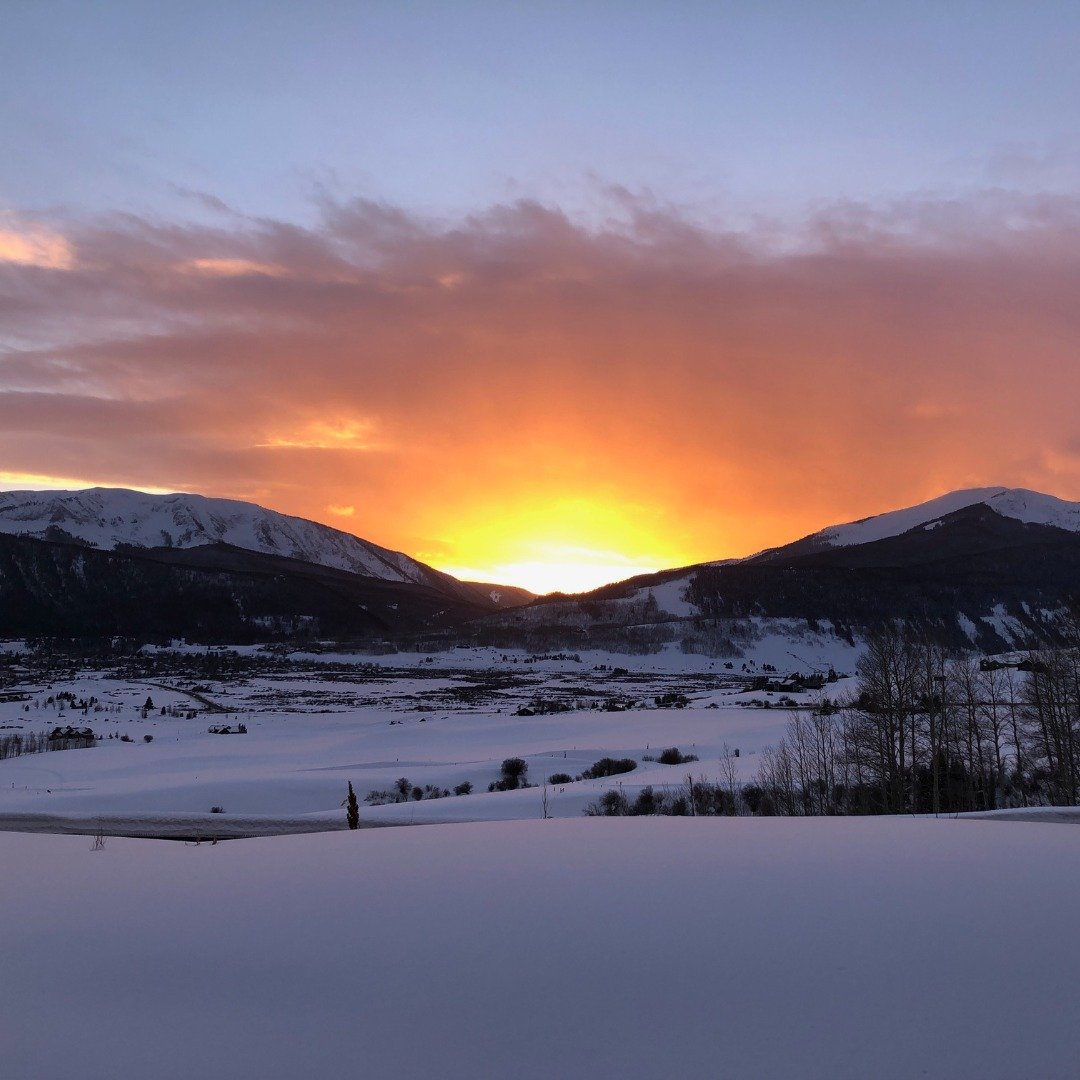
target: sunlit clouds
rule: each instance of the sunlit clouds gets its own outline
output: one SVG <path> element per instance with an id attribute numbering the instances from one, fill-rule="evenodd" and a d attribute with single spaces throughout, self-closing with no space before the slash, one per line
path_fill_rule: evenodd
<path id="1" fill-rule="evenodd" d="M 258 448 L 280 449 L 345 450 L 367 451 L 377 449 L 378 444 L 374 437 L 372 423 L 360 420 L 315 420 L 286 434 L 276 434 L 257 444 Z"/>
<path id="2" fill-rule="evenodd" d="M 73 254 L 70 246 L 63 236 L 40 224 L 20 221 L 16 216 L 0 213 L 0 265 L 8 263 L 31 267 L 67 270 L 73 265 Z"/>
<path id="3" fill-rule="evenodd" d="M 125 216 L 52 219 L 48 230 L 0 217 L 0 462 L 30 488 L 65 477 L 242 498 L 327 522 L 456 572 L 540 589 L 590 586 L 649 569 L 745 554 L 819 528 L 967 486 L 1008 483 L 1080 497 L 1080 434 L 1073 408 L 1080 386 L 1080 204 L 1068 198 L 917 200 L 877 209 L 845 203 L 795 223 L 771 221 L 738 231 L 617 190 L 605 222 L 588 226 L 536 201 L 507 203 L 452 220 L 434 220 L 382 203 L 325 200 L 317 227 L 230 215 L 214 226 Z"/>
<path id="4" fill-rule="evenodd" d="M 286 271 L 282 267 L 267 263 L 261 263 L 246 259 L 238 258 L 198 258 L 179 264 L 180 271 L 206 275 L 212 277 L 236 277 L 258 275 L 275 277 L 283 275 Z"/>
<path id="5" fill-rule="evenodd" d="M 131 488 L 151 494 L 168 494 L 170 489 L 160 488 L 128 482 L 126 479 L 114 480 L 81 476 L 75 477 L 28 473 L 19 473 L 0 470 L 0 490 L 7 491 L 34 490 L 78 490 L 95 487 L 124 487 Z"/>

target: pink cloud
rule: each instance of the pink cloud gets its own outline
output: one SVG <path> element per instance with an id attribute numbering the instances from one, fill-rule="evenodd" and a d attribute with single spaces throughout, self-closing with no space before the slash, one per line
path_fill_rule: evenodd
<path id="1" fill-rule="evenodd" d="M 587 229 L 552 208 L 521 201 L 446 224 L 367 201 L 326 205 L 316 228 L 232 216 L 218 228 L 124 218 L 53 223 L 73 257 L 66 264 L 0 263 L 0 312 L 9 344 L 0 364 L 0 448 L 8 471 L 94 477 L 257 498 L 291 512 L 326 517 L 328 506 L 356 508 L 349 525 L 392 547 L 449 544 L 456 518 L 498 513 L 530 491 L 648 504 L 671 541 L 665 557 L 714 558 L 781 541 L 835 519 L 859 516 L 970 483 L 1018 483 L 1080 497 L 1080 476 L 1060 464 L 1073 454 L 1080 340 L 1080 208 L 1072 199 L 911 202 L 882 211 L 854 205 L 830 209 L 780 240 L 775 225 L 745 235 L 711 228 L 623 193 L 609 228 Z M 231 272 L 190 272 L 203 265 Z"/>

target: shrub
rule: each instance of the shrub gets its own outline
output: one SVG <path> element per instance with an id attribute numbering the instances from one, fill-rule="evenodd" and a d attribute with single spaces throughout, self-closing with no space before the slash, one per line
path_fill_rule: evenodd
<path id="1" fill-rule="evenodd" d="M 143 737 L 145 743 L 150 744 L 153 740 L 153 736 L 150 734 L 145 734 Z"/>
<path id="2" fill-rule="evenodd" d="M 685 708 L 690 702 L 689 698 L 684 694 L 676 692 L 666 694 L 654 697 L 654 704 L 660 708 L 666 707 Z"/>
<path id="3" fill-rule="evenodd" d="M 222 806 L 212 806 L 210 812 L 213 814 L 223 814 L 225 811 Z"/>
<path id="4" fill-rule="evenodd" d="M 501 766 L 502 774 L 501 778 L 491 783 L 488 788 L 489 792 L 514 790 L 528 785 L 525 779 L 528 767 L 527 763 L 522 758 L 508 758 L 503 761 Z"/>
<path id="5" fill-rule="evenodd" d="M 677 765 L 699 760 L 697 755 L 689 754 L 685 755 L 680 751 L 678 747 L 671 747 L 662 751 L 658 759 L 659 762 L 666 765 Z"/>
<path id="6" fill-rule="evenodd" d="M 657 792 L 650 786 L 643 787 L 634 802 L 630 804 L 621 791 L 614 789 L 608 791 L 596 802 L 586 807 L 585 813 L 590 816 L 643 816 L 652 815 L 675 816 L 719 816 L 736 814 L 738 809 L 735 799 L 722 786 L 701 779 L 684 784 L 673 797 L 663 792 Z"/>
<path id="7" fill-rule="evenodd" d="M 473 789 L 472 783 L 467 781 L 457 785 L 454 789 L 454 794 L 457 796 L 463 796 L 471 794 Z"/>
<path id="8" fill-rule="evenodd" d="M 590 816 L 626 816 L 629 812 L 629 805 L 625 796 L 622 792 L 615 789 L 611 789 L 604 793 L 598 801 L 586 807 L 585 813 Z"/>
<path id="9" fill-rule="evenodd" d="M 633 758 L 615 759 L 605 757 L 594 763 L 591 768 L 581 773 L 584 779 L 594 779 L 626 773 L 636 769 L 637 763 Z"/>
<path id="10" fill-rule="evenodd" d="M 371 790 L 364 798 L 364 802 L 370 805 L 382 805 L 449 797 L 449 790 L 430 784 L 423 786 L 415 785 L 405 777 L 401 777 L 395 783 L 394 787 L 390 790 Z M 466 792 L 456 791 L 461 794 Z"/>
<path id="11" fill-rule="evenodd" d="M 573 782 L 572 778 L 569 774 L 563 773 L 557 773 L 549 776 L 548 779 L 548 783 L 554 785 L 560 785 Z"/>
<path id="12" fill-rule="evenodd" d="M 630 813 L 635 816 L 648 816 L 662 813 L 665 798 L 663 793 L 657 794 L 651 786 L 644 786 L 630 809 Z"/>

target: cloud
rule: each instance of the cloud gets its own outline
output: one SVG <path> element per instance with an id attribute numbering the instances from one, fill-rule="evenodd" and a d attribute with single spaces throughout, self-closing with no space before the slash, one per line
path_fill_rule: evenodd
<path id="1" fill-rule="evenodd" d="M 262 263 L 240 258 L 196 258 L 180 264 L 179 269 L 184 272 L 202 274 L 212 277 L 237 277 L 253 275 L 260 275 L 274 277 L 282 276 L 287 272 L 284 267 L 268 263 Z"/>
<path id="2" fill-rule="evenodd" d="M 41 224 L 20 219 L 16 216 L 0 214 L 0 264 L 8 263 L 29 267 L 66 270 L 71 267 L 73 260 L 71 247 L 62 235 Z"/>
<path id="3" fill-rule="evenodd" d="M 332 420 L 312 420 L 300 429 L 293 429 L 287 434 L 277 434 L 268 436 L 265 441 L 255 444 L 259 448 L 326 450 L 346 450 L 369 451 L 379 448 L 373 437 L 373 424 L 363 420 L 337 418 Z"/>
<path id="4" fill-rule="evenodd" d="M 1063 196 L 909 201 L 878 209 L 850 203 L 823 209 L 794 228 L 773 222 L 749 232 L 708 225 L 620 190 L 607 225 L 587 227 L 552 207 L 522 200 L 444 222 L 371 201 L 326 202 L 317 228 L 231 215 L 223 226 L 132 217 L 55 221 L 38 255 L 0 263 L 0 452 L 9 471 L 47 476 L 108 476 L 112 482 L 183 488 L 260 500 L 285 511 L 318 517 L 356 506 L 349 526 L 391 548 L 443 551 L 446 565 L 477 567 L 527 563 L 539 547 L 617 552 L 632 565 L 661 565 L 745 553 L 837 520 L 848 520 L 967 484 L 1016 483 L 1080 497 L 1080 477 L 1060 465 L 1078 436 L 1073 405 L 1080 387 L 1080 202 Z"/>

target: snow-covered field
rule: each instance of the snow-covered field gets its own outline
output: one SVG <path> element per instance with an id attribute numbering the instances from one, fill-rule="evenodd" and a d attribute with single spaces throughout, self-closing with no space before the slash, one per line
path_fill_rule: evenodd
<path id="1" fill-rule="evenodd" d="M 77 671 L 48 683 L 25 681 L 19 688 L 27 699 L 0 702 L 0 736 L 70 724 L 111 736 L 92 748 L 0 759 L 0 827 L 82 828 L 146 834 L 160 820 L 163 834 L 188 835 L 192 815 L 204 818 L 200 834 L 258 833 L 344 827 L 343 797 L 351 780 L 359 796 L 391 789 L 399 778 L 448 790 L 469 782 L 475 794 L 394 805 L 361 807 L 363 824 L 540 818 L 544 781 L 556 773 L 577 776 L 603 756 L 637 759 L 635 772 L 618 777 L 551 785 L 547 793 L 549 815 L 576 818 L 611 785 L 632 795 L 647 783 L 661 789 L 681 786 L 689 773 L 717 781 L 725 755 L 740 752 L 734 764 L 740 778 L 751 779 L 762 747 L 779 739 L 787 718 L 784 710 L 750 706 L 779 703 L 782 694 L 745 691 L 746 675 L 704 658 L 679 656 L 668 667 L 655 657 L 538 658 L 459 649 L 438 656 L 363 658 L 360 667 L 209 680 L 117 677 L 98 671 Z M 531 788 L 492 793 L 487 790 L 507 757 L 524 758 Z M 690 766 L 670 766 L 641 760 L 673 745 L 700 758 Z M 62 692 L 97 702 L 100 711 L 65 708 L 56 699 Z M 656 707 L 657 696 L 683 692 L 691 703 L 684 708 Z M 541 701 L 569 710 L 529 716 L 516 713 Z M 209 734 L 208 727 L 245 723 L 245 735 Z M 161 709 L 197 712 L 196 717 L 161 715 Z M 358 657 L 310 657 L 301 660 L 358 661 Z M 141 707 L 149 696 L 155 705 L 144 716 Z M 208 818 L 215 805 L 226 812 Z"/>
<path id="2" fill-rule="evenodd" d="M 873 1080 L 1065 1080 L 1076 1076 L 1080 1050 L 1080 942 L 1074 905 L 1080 890 L 1079 830 L 1063 825 L 969 820 L 851 819 L 581 819 L 487 823 L 243 840 L 213 847 L 110 838 L 99 852 L 83 837 L 0 834 L 0 908 L 6 933 L 0 995 L 2 1074 L 9 1080 L 290 1080 L 302 1076 L 593 1078 L 730 1077 Z"/>
<path id="3" fill-rule="evenodd" d="M 35 671 L 30 655 L 9 647 L 16 682 L 0 693 L 0 738 L 69 724 L 109 736 L 92 747 L 0 759 L 0 830 L 0 847 L 0 922 L 6 931 L 0 990 L 0 1076 L 5 1080 L 283 1080 L 303 1076 L 708 1078 L 1066 1080 L 1080 1059 L 1080 939 L 1074 901 L 1080 893 L 1080 834 L 1063 811 L 1020 812 L 969 819 L 590 818 L 582 811 L 608 788 L 679 787 L 688 774 L 724 781 L 726 762 L 751 779 L 761 749 L 781 737 L 788 703 L 815 696 L 746 689 L 750 671 L 697 657 L 533 657 L 476 650 L 429 656 L 311 656 L 262 667 L 258 650 L 246 650 L 229 676 L 185 675 L 183 655 L 150 657 L 157 669 Z M 475 794 L 360 808 L 365 827 L 348 833 L 341 803 L 350 780 L 361 797 L 406 776 L 415 787 L 472 784 Z M 638 768 L 620 776 L 547 785 L 549 820 L 542 820 L 544 780 L 555 772 L 577 775 L 602 756 L 636 758 Z M 506 757 L 524 758 L 532 788 L 488 792 Z M 129 838 L 132 833 L 180 837 L 276 834 L 212 845 Z M 671 745 L 701 760 L 675 767 L 642 760 Z M 208 727 L 244 723 L 247 734 L 209 734 Z M 568 711 L 518 715 L 539 701 Z M 690 700 L 682 709 L 655 703 L 671 693 Z"/>

